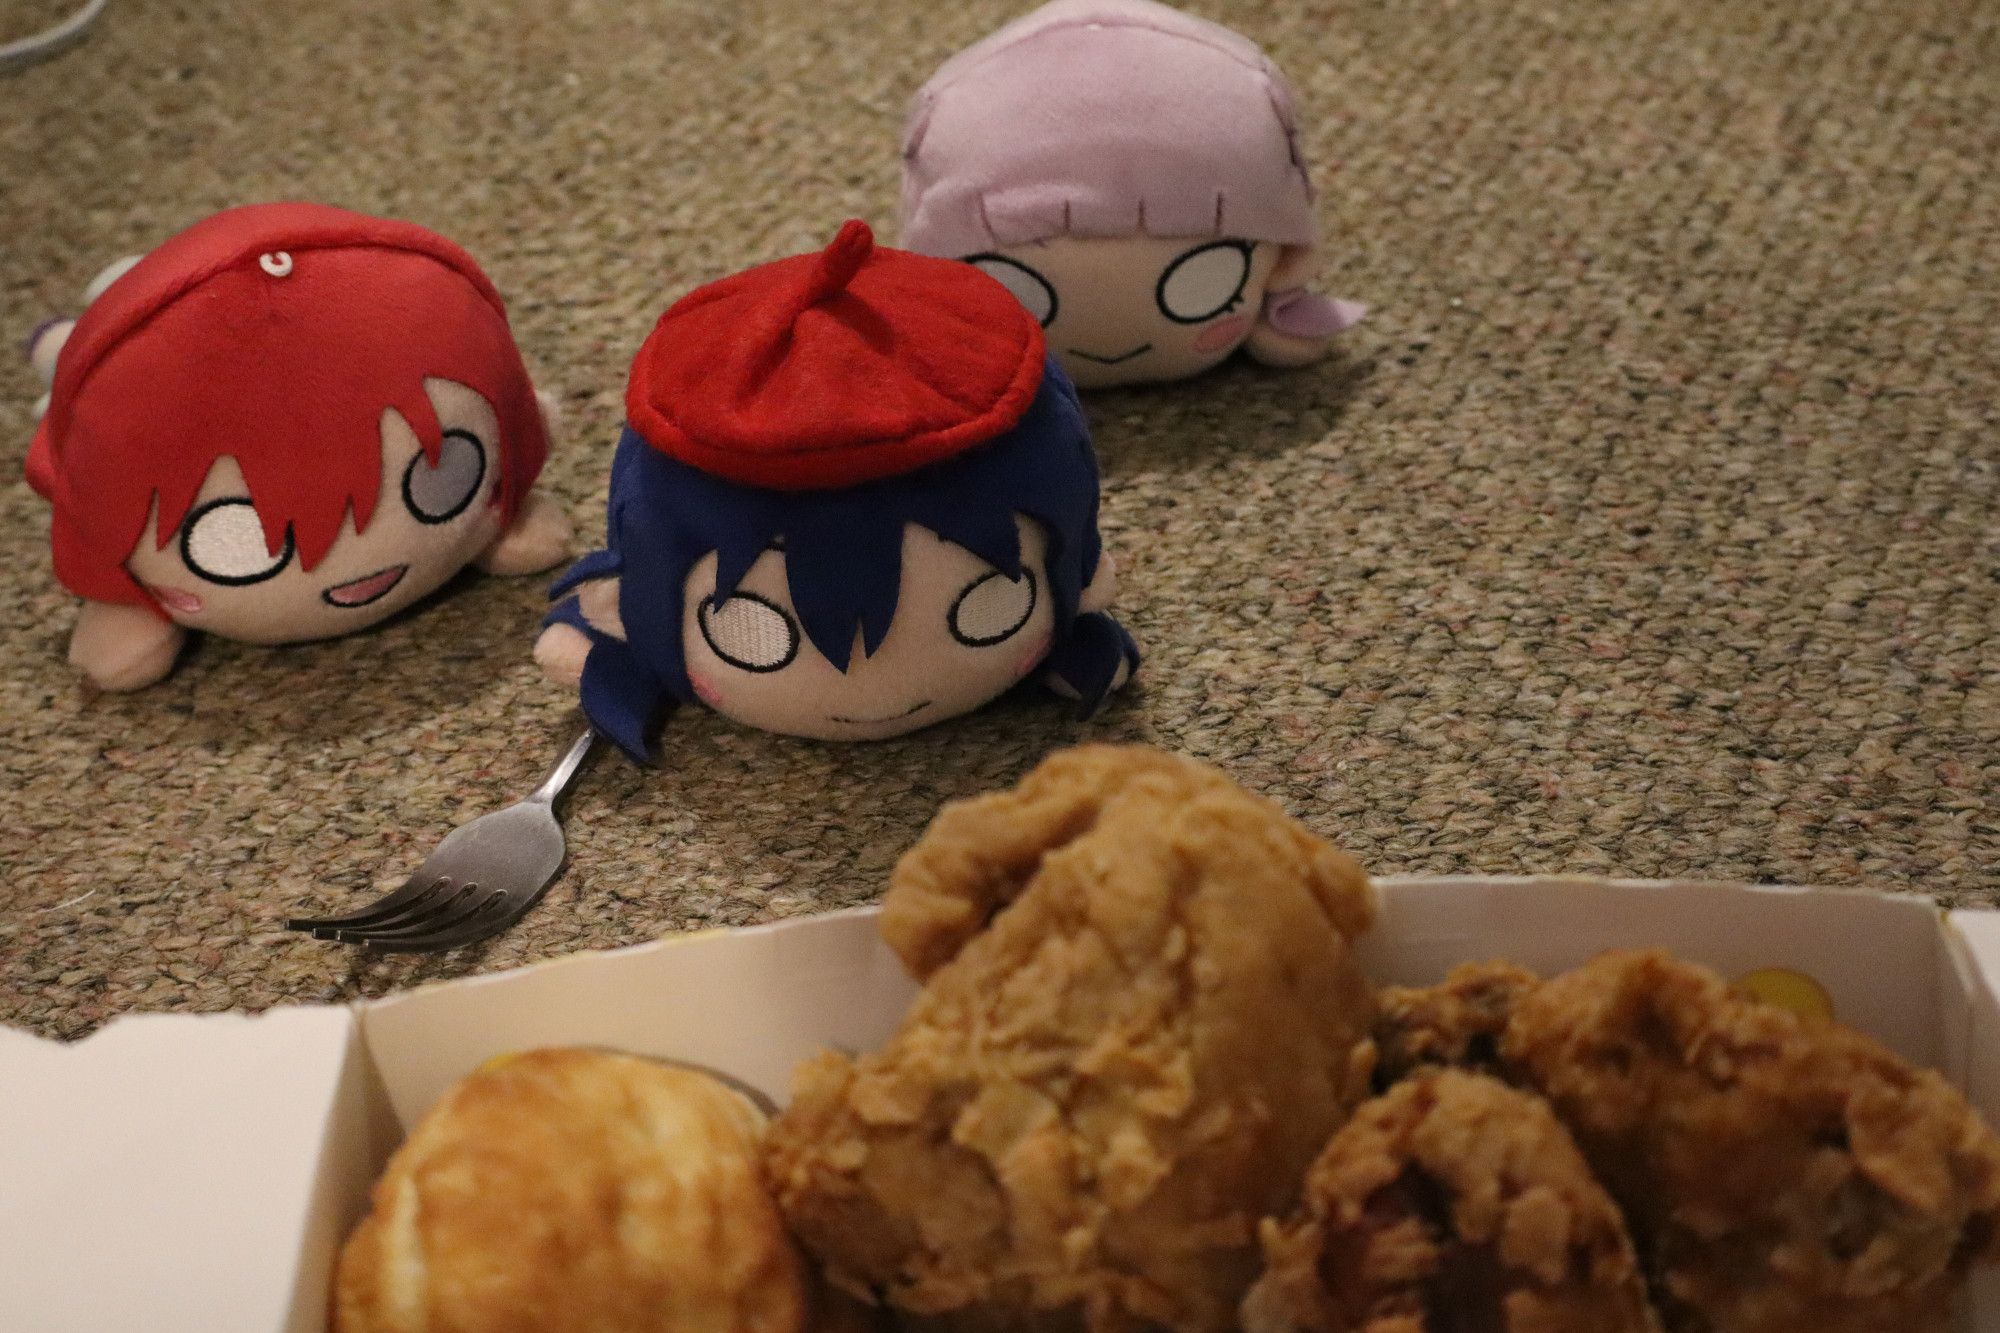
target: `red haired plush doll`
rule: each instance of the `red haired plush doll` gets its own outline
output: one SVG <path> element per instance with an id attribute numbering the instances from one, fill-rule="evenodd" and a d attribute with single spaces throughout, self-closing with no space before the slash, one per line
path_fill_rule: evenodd
<path id="1" fill-rule="evenodd" d="M 37 337 L 30 355 L 54 374 L 51 395 L 27 462 L 30 482 L 52 505 L 51 544 L 57 578 L 84 601 L 70 645 L 70 661 L 104 689 L 138 689 L 166 675 L 189 629 L 262 644 L 335 637 L 374 624 L 434 591 L 470 562 L 500 574 L 547 569 L 567 555 L 568 523 L 554 505 L 530 492 L 547 453 L 549 422 L 513 341 L 499 295 L 466 251 L 422 227 L 299 202 L 230 209 L 190 227 L 112 278 L 73 327 L 56 326 Z"/>

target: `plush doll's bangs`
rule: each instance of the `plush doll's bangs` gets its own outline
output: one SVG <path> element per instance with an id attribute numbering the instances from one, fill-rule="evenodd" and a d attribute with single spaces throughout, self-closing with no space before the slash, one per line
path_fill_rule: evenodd
<path id="1" fill-rule="evenodd" d="M 903 529 L 912 522 L 966 549 L 1013 578 L 1021 572 L 1017 513 L 1039 523 L 1048 537 L 1046 576 L 1060 628 L 1069 624 L 1100 557 L 1097 468 L 1080 411 L 1063 373 L 1051 364 L 1037 397 L 1019 422 L 1004 435 L 961 456 L 905 475 L 834 491 L 781 492 L 740 486 L 668 459 L 629 430 L 620 447 L 620 468 L 612 490 L 631 499 L 611 513 L 611 543 L 620 567 L 623 617 L 633 646 L 681 700 L 692 700 L 681 644 L 681 597 L 692 568 L 711 552 L 717 554 L 717 597 L 727 597 L 766 549 L 783 547 L 790 594 L 805 634 L 826 658 L 846 671 L 858 628 L 864 652 L 875 652 L 889 632 L 901 591 Z"/>
<path id="2" fill-rule="evenodd" d="M 1317 240 L 1312 191 L 1299 141 L 1295 94 L 1282 72 L 1250 40 L 1213 22 L 1146 0 L 1056 0 L 990 35 L 947 61 L 913 97 L 904 127 L 901 243 L 920 253 L 956 257 L 1058 237 L 1217 236 L 1308 246 Z"/>
<path id="3" fill-rule="evenodd" d="M 123 567 L 158 504 L 150 539 L 163 547 L 180 524 L 214 463 L 225 455 L 237 460 L 273 553 L 291 532 L 303 567 L 314 567 L 334 544 L 351 510 L 357 530 L 367 528 L 380 498 L 382 420 L 390 408 L 403 415 L 433 462 L 441 446 L 441 428 L 423 386 L 427 377 L 456 381 L 484 396 L 499 417 L 501 469 L 494 503 L 511 518 L 541 469 L 548 441 L 533 390 L 501 308 L 465 275 L 427 255 L 385 248 L 348 246 L 291 251 L 291 271 L 280 278 L 253 266 L 233 266 L 204 279 L 115 346 L 91 369 L 50 438 L 54 549 L 58 576 L 73 593 L 96 600 L 152 604 Z"/>

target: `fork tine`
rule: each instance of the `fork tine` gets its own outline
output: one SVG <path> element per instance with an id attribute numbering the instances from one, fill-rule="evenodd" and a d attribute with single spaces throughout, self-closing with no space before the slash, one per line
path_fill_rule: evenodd
<path id="1" fill-rule="evenodd" d="M 496 898 L 503 900 L 507 897 L 504 889 L 483 889 L 475 882 L 460 887 L 449 896 L 414 913 L 367 926 L 339 928 L 332 932 L 333 939 L 346 943 L 366 943 L 397 936 L 426 934 L 449 928 L 476 914 Z"/>
<path id="2" fill-rule="evenodd" d="M 404 908 L 418 905 L 421 900 L 441 888 L 449 888 L 449 878 L 426 875 L 427 867 L 422 867 L 408 878 L 404 884 L 363 909 L 349 914 L 319 918 L 291 918 L 286 921 L 286 929 L 312 932 L 317 938 L 328 938 L 320 932 L 345 927 L 370 925 L 399 914 Z"/>
<path id="3" fill-rule="evenodd" d="M 406 910 L 371 920 L 355 926 L 346 926 L 315 932 L 317 938 L 351 942 L 351 936 L 369 934 L 379 930 L 405 930 L 430 925 L 439 920 L 452 919 L 474 907 L 482 896 L 480 885 L 472 880 L 455 884 L 448 876 L 438 880 L 439 893 L 409 905 Z"/>
<path id="4" fill-rule="evenodd" d="M 476 915 L 495 899 L 506 899 L 506 889 L 487 889 L 478 885 L 467 885 L 436 910 L 367 927 L 347 927 L 333 934 L 335 939 L 344 945 L 369 945 L 380 939 L 395 939 L 404 935 L 429 935 L 434 931 L 445 931 Z"/>
<path id="5" fill-rule="evenodd" d="M 439 951 L 459 947 L 501 933 L 522 916 L 538 895 L 511 897 L 503 893 L 496 893 L 453 926 L 424 933 L 381 933 L 367 937 L 363 942 L 371 951 L 395 952 Z"/>
<path id="6" fill-rule="evenodd" d="M 447 949 L 504 930 L 528 911 L 560 872 L 566 849 L 558 811 L 562 800 L 596 745 L 596 730 L 586 726 L 539 788 L 515 804 L 481 816 L 451 831 L 412 877 L 400 887 L 357 912 L 327 917 L 286 919 L 287 928 L 308 932 L 316 938 L 392 949 Z"/>

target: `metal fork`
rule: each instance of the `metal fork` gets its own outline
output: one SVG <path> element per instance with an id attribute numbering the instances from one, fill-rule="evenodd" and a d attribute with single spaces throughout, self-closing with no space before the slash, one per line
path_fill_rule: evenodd
<path id="1" fill-rule="evenodd" d="M 364 910 L 343 916 L 287 920 L 286 926 L 318 938 L 363 945 L 382 951 L 434 951 L 458 947 L 501 933 L 523 916 L 554 880 L 565 858 L 565 838 L 554 808 L 574 780 L 598 737 L 587 726 L 537 789 L 523 800 L 453 829 L 405 884 Z"/>

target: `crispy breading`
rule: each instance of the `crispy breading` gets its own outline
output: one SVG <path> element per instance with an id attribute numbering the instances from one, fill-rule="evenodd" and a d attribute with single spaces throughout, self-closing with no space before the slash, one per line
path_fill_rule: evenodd
<path id="1" fill-rule="evenodd" d="M 1955 1089 L 1934 1072 L 1918 1070 L 1860 1033 L 1763 1003 L 1732 990 L 1715 974 L 1657 951 L 1603 956 L 1522 996 L 1499 1046 L 1503 1063 L 1550 1099 L 1626 1215 L 1653 1279 L 1655 1297 L 1668 1328 L 1691 1333 L 1935 1333 L 1950 1327 L 1950 1302 L 1972 1263 L 2000 1258 L 2000 1144 Z"/>
<path id="2" fill-rule="evenodd" d="M 1492 1071 L 1498 1064 L 1498 1043 L 1517 1002 L 1540 982 L 1535 974 L 1504 961 L 1461 964 L 1439 985 L 1428 987 L 1387 987 L 1378 992 L 1378 1010 L 1374 1033 L 1377 1049 L 1376 1087 L 1382 1090 L 1423 1067 L 1436 1065 Z"/>
<path id="3" fill-rule="evenodd" d="M 884 933 L 927 984 L 887 1047 L 857 1059 L 826 1053 L 801 1069 L 794 1099 L 768 1139 L 772 1177 L 788 1221 L 835 1281 L 929 1320 L 920 1327 L 1216 1331 L 1233 1329 L 1236 1307 L 1257 1270 L 1256 1222 L 1291 1207 L 1306 1167 L 1367 1089 L 1371 993 L 1349 945 L 1374 915 L 1372 889 L 1355 863 L 1210 767 L 1149 750 L 1088 746 L 1051 757 L 1013 790 L 948 807 L 896 869 L 884 908 Z"/>
<path id="4" fill-rule="evenodd" d="M 1252 1333 L 1657 1333 L 1631 1243 L 1616 1207 L 1595 1180 L 1570 1136 L 1542 1100 L 1480 1074 L 1428 1067 L 1361 1107 L 1310 1169 L 1301 1208 L 1285 1221 L 1268 1220 L 1261 1231 L 1267 1269 L 1244 1303 L 1242 1328 Z"/>

